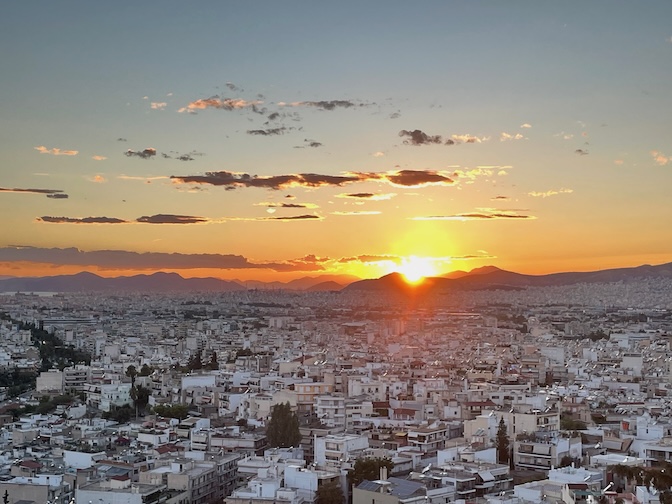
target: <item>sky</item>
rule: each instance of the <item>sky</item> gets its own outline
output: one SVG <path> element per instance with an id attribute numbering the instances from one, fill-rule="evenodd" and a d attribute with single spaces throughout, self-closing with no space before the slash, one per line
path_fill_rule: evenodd
<path id="1" fill-rule="evenodd" d="M 66 1 L 7 2 L 0 18 L 0 211 L 0 276 L 43 276 L 89 271 L 106 276 L 172 271 L 187 277 L 276 280 L 331 274 L 377 277 L 395 271 L 431 275 L 492 265 L 530 275 L 672 262 L 672 2 L 580 1 L 547 2 L 515 1 L 337 2 L 98 2 Z"/>

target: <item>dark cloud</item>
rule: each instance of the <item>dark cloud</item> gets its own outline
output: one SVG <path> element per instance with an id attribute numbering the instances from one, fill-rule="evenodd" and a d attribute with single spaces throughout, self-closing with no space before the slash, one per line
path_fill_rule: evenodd
<path id="1" fill-rule="evenodd" d="M 396 119 L 400 117 L 402 117 L 401 116 L 400 112 L 395 112 L 391 114 L 390 114 L 389 118 L 392 119 Z"/>
<path id="2" fill-rule="evenodd" d="M 582 155 L 587 155 L 590 153 L 586 150 L 582 149 L 576 149 L 574 152 L 578 155 L 584 156 Z"/>
<path id="3" fill-rule="evenodd" d="M 149 159 L 152 157 L 156 156 L 157 152 L 155 148 L 146 148 L 140 151 L 135 151 L 129 148 L 124 154 L 128 157 L 138 157 L 142 159 Z M 166 156 L 168 155 L 164 155 L 164 157 Z"/>
<path id="4" fill-rule="evenodd" d="M 376 195 L 373 193 L 350 193 L 342 195 L 342 197 L 360 199 L 370 199 L 374 197 Z"/>
<path id="5" fill-rule="evenodd" d="M 42 194 L 48 197 L 53 198 L 68 198 L 68 195 L 61 190 L 51 189 L 20 188 L 6 188 L 0 187 L 0 192 L 20 193 L 29 194 Z"/>
<path id="6" fill-rule="evenodd" d="M 291 216 L 271 217 L 264 219 L 267 220 L 321 220 L 322 218 L 323 217 L 317 215 L 311 214 L 307 214 L 305 215 Z"/>
<path id="7" fill-rule="evenodd" d="M 444 173 L 431 170 L 400 170 L 392 172 L 353 172 L 342 175 L 330 175 L 309 173 L 267 176 L 260 176 L 226 171 L 208 172 L 204 175 L 180 176 L 170 176 L 172 180 L 184 183 L 201 184 L 208 184 L 216 186 L 222 186 L 230 190 L 245 187 L 254 187 L 272 189 L 279 189 L 296 186 L 307 187 L 338 186 L 358 182 L 377 181 L 386 182 L 396 186 L 407 187 L 420 187 L 430 185 L 454 185 L 454 180 Z"/>
<path id="8" fill-rule="evenodd" d="M 174 159 L 181 161 L 193 161 L 194 159 L 191 154 L 183 154 L 178 156 Z"/>
<path id="9" fill-rule="evenodd" d="M 248 101 L 243 99 L 225 98 L 221 98 L 216 95 L 209 98 L 196 100 L 190 103 L 185 107 L 180 108 L 178 112 L 196 113 L 196 111 L 211 108 L 229 111 L 237 110 L 254 107 L 254 112 L 263 113 L 257 106 L 262 104 L 262 101 Z"/>
<path id="10" fill-rule="evenodd" d="M 220 269 L 270 269 L 276 271 L 312 271 L 320 268 L 308 259 L 267 263 L 253 263 L 241 255 L 218 254 L 190 254 L 151 252 L 141 253 L 119 250 L 84 251 L 74 248 L 44 248 L 16 246 L 0 247 L 0 261 L 15 262 L 31 262 L 57 265 L 61 266 L 68 265 L 98 267 L 108 269 L 146 269 L 150 270 L 165 269 L 193 269 L 197 268 Z"/>
<path id="11" fill-rule="evenodd" d="M 342 176 L 334 175 L 326 175 L 307 173 L 299 174 L 264 176 L 259 176 L 242 173 L 237 173 L 226 171 L 208 172 L 204 175 L 186 176 L 171 176 L 171 179 L 184 183 L 207 184 L 218 186 L 223 186 L 229 189 L 244 187 L 254 187 L 272 189 L 278 189 L 295 186 L 313 187 L 328 186 L 339 186 L 361 180 L 360 176 L 355 174 Z"/>
<path id="12" fill-rule="evenodd" d="M 263 129 L 251 130 L 247 130 L 246 134 L 253 135 L 269 136 L 278 135 L 282 135 L 289 129 L 285 127 L 279 127 L 277 128 Z"/>
<path id="13" fill-rule="evenodd" d="M 451 139 L 447 139 L 445 142 L 445 145 L 455 145 L 457 142 L 455 140 Z"/>
<path id="14" fill-rule="evenodd" d="M 427 185 L 451 185 L 455 182 L 451 178 L 438 172 L 430 170 L 401 170 L 392 174 L 386 174 L 384 178 L 394 185 L 409 187 L 417 187 Z"/>
<path id="15" fill-rule="evenodd" d="M 116 139 L 118 140 L 116 141 L 121 142 L 125 142 L 128 140 L 125 138 L 120 137 Z"/>
<path id="16" fill-rule="evenodd" d="M 267 118 L 270 121 L 274 121 L 280 118 L 280 114 L 278 112 L 274 112 L 270 114 L 269 114 Z"/>
<path id="17" fill-rule="evenodd" d="M 442 144 L 442 139 L 440 135 L 431 136 L 427 134 L 420 130 L 416 130 L 410 131 L 406 130 L 402 130 L 398 133 L 400 137 L 406 137 L 410 138 L 402 143 L 418 146 L 422 145 L 435 144 Z"/>
<path id="18" fill-rule="evenodd" d="M 227 88 L 233 91 L 238 91 L 241 89 L 231 82 L 226 82 L 225 84 Z"/>
<path id="19" fill-rule="evenodd" d="M 308 147 L 315 148 L 323 146 L 323 144 L 319 142 L 315 141 L 308 141 Z"/>
<path id="20" fill-rule="evenodd" d="M 317 206 L 313 204 L 288 203 L 281 203 L 277 204 L 273 203 L 266 203 L 262 205 L 271 208 L 297 208 L 301 209 L 310 208 L 314 208 Z"/>
<path id="21" fill-rule="evenodd" d="M 355 102 L 348 100 L 330 100 L 328 101 L 308 101 L 300 102 L 296 105 L 303 105 L 331 111 L 337 108 L 348 108 L 356 106 Z M 364 104 L 360 104 L 360 106 L 364 106 Z"/>
<path id="22" fill-rule="evenodd" d="M 47 216 L 37 217 L 37 221 L 47 223 L 55 223 L 59 224 L 63 223 L 86 224 L 124 224 L 129 222 L 122 219 L 107 217 L 89 217 L 79 218 L 63 217 Z"/>
<path id="23" fill-rule="evenodd" d="M 493 201 L 501 200 L 502 201 L 508 201 L 510 198 L 507 196 L 499 195 L 492 198 L 490 199 Z"/>
<path id="24" fill-rule="evenodd" d="M 364 255 L 353 256 L 349 257 L 344 257 L 338 260 L 339 263 L 347 263 L 354 262 L 369 263 L 387 261 L 391 261 L 396 263 L 400 263 L 402 259 L 398 256 L 390 255 L 368 255 L 364 254 Z"/>
<path id="25" fill-rule="evenodd" d="M 181 215 L 163 214 L 157 214 L 150 216 L 143 216 L 137 219 L 136 222 L 154 224 L 191 224 L 208 222 L 208 219 L 202 217 Z"/>

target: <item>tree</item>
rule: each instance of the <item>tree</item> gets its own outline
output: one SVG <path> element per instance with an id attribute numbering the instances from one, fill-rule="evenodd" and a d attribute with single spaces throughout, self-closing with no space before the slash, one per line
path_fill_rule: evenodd
<path id="1" fill-rule="evenodd" d="M 190 371 L 193 370 L 199 370 L 203 368 L 200 351 L 196 353 L 196 354 L 189 359 L 187 366 Z"/>
<path id="2" fill-rule="evenodd" d="M 138 375 L 139 376 L 143 377 L 150 376 L 153 371 L 153 368 L 146 364 L 147 363 L 143 364 L 140 371 Z"/>
<path id="3" fill-rule="evenodd" d="M 266 434 L 270 446 L 284 448 L 300 445 L 301 435 L 299 429 L 299 421 L 296 413 L 291 411 L 290 403 L 286 402 L 275 405 L 272 410 L 271 417 L 268 423 Z"/>
<path id="4" fill-rule="evenodd" d="M 210 360 L 206 367 L 210 370 L 215 370 L 219 369 L 219 366 L 218 357 L 215 351 L 213 351 L 210 356 Z"/>
<path id="5" fill-rule="evenodd" d="M 509 464 L 509 452 L 510 442 L 507 431 L 506 425 L 502 416 L 500 420 L 496 436 L 497 458 L 498 463 L 503 464 Z"/>
<path id="6" fill-rule="evenodd" d="M 318 487 L 316 494 L 316 504 L 342 504 L 345 500 L 341 487 L 337 481 L 331 481 Z"/>
<path id="7" fill-rule="evenodd" d="M 138 373 L 136 367 L 133 365 L 129 365 L 125 371 L 125 375 L 130 378 L 131 378 L 131 384 L 133 388 L 135 385 L 135 380 Z"/>
<path id="8" fill-rule="evenodd" d="M 388 458 L 372 457 L 370 458 L 357 458 L 353 467 L 348 473 L 348 480 L 350 485 L 358 486 L 364 480 L 374 481 L 380 479 L 380 469 L 385 466 L 389 472 L 394 466 L 393 462 Z"/>
<path id="9" fill-rule="evenodd" d="M 133 400 L 135 409 L 136 419 L 139 411 L 143 411 L 145 407 L 148 403 L 151 392 L 148 388 L 139 385 L 131 388 L 130 393 L 131 399 Z"/>

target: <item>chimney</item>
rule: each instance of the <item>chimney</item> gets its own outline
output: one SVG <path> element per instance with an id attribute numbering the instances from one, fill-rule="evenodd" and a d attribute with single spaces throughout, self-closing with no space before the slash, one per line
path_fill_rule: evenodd
<path id="1" fill-rule="evenodd" d="M 388 478 L 388 471 L 387 467 L 383 466 L 381 466 L 379 470 L 379 479 L 382 481 L 386 481 Z"/>

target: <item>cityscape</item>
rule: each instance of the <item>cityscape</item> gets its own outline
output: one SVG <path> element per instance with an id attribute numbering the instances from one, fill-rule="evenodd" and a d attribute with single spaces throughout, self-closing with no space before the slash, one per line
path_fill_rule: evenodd
<path id="1" fill-rule="evenodd" d="M 411 5 L 397 0 L 361 2 L 101 2 L 7 2 L 0 18 L 0 216 L 0 497 L 5 504 L 672 504 L 672 498 L 672 129 L 672 2 L 557 2 L 434 0 Z"/>

